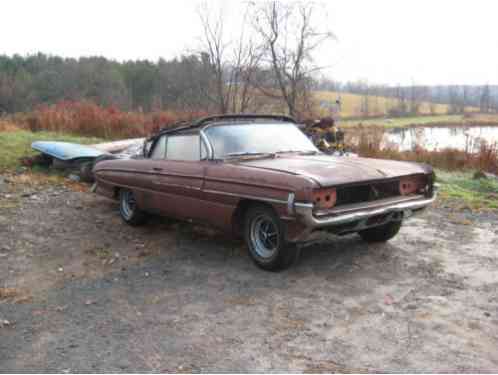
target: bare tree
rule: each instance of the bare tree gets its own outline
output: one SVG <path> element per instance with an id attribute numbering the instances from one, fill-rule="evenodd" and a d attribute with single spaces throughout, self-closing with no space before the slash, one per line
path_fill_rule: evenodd
<path id="1" fill-rule="evenodd" d="M 423 94 L 422 93 L 422 88 L 416 85 L 413 79 L 410 88 L 410 96 L 409 98 L 410 102 L 409 111 L 411 115 L 415 115 L 419 114 L 422 103 Z"/>
<path id="2" fill-rule="evenodd" d="M 239 112 L 243 113 L 247 111 L 253 102 L 255 92 L 251 89 L 252 83 L 259 67 L 261 56 L 254 42 L 251 38 L 246 37 L 245 29 L 247 12 L 244 17 L 239 39 L 237 44 L 233 49 L 233 62 L 231 65 L 229 81 L 229 96 L 231 99 L 231 113 Z"/>
<path id="3" fill-rule="evenodd" d="M 389 115 L 398 117 L 401 116 L 406 116 L 407 112 L 407 103 L 406 99 L 405 90 L 399 84 L 395 87 L 394 92 L 394 96 L 396 100 L 396 104 L 390 109 L 389 114 Z"/>
<path id="4" fill-rule="evenodd" d="M 369 104 L 370 96 L 370 88 L 369 84 L 367 80 L 363 81 L 358 81 L 358 83 L 361 88 L 361 92 L 360 111 L 362 116 L 367 117 L 370 115 L 370 108 Z"/>
<path id="5" fill-rule="evenodd" d="M 466 111 L 466 107 L 468 102 L 469 96 L 469 87 L 466 85 L 464 85 L 463 88 L 463 93 L 462 104 L 461 113 L 465 115 Z"/>
<path id="6" fill-rule="evenodd" d="M 458 86 L 452 86 L 454 85 L 450 86 L 449 86 L 448 90 L 449 100 L 449 104 L 448 113 L 452 114 L 456 114 L 459 113 L 460 107 L 459 101 Z"/>
<path id="7" fill-rule="evenodd" d="M 491 103 L 490 87 L 489 87 L 488 83 L 481 88 L 481 92 L 479 102 L 480 112 L 485 113 L 490 113 Z"/>
<path id="8" fill-rule="evenodd" d="M 259 56 L 253 40 L 245 35 L 247 12 L 245 14 L 241 25 L 240 34 L 235 43 L 233 42 L 234 38 L 230 38 L 225 34 L 223 13 L 219 12 L 215 16 L 205 2 L 198 12 L 204 32 L 202 39 L 202 53 L 207 58 L 212 77 L 212 84 L 207 87 L 205 94 L 214 102 L 219 113 L 238 112 L 246 112 L 252 100 L 252 93 L 250 89 L 251 81 L 259 62 Z"/>
<path id="9" fill-rule="evenodd" d="M 254 20 L 254 26 L 257 33 L 261 38 L 265 61 L 271 72 L 270 76 L 274 84 L 270 86 L 259 84 L 258 88 L 266 95 L 272 97 L 278 96 L 284 101 L 291 116 L 295 116 L 298 111 L 298 103 L 309 97 L 309 79 L 312 74 L 320 69 L 314 62 L 313 54 L 326 41 L 336 37 L 329 31 L 319 31 L 316 27 L 317 22 L 314 20 L 315 4 L 311 2 L 293 2 L 273 1 L 261 4 L 256 10 Z M 274 92 L 276 87 L 278 93 Z"/>

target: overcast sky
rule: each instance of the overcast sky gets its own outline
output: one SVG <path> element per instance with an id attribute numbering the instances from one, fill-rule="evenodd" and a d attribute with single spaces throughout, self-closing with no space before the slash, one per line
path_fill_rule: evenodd
<path id="1" fill-rule="evenodd" d="M 321 16 L 326 17 L 328 28 L 336 34 L 338 40 L 324 48 L 319 57 L 319 64 L 329 66 L 324 73 L 332 78 L 343 81 L 365 79 L 372 83 L 409 84 L 413 81 L 417 84 L 498 84 L 498 2 L 491 0 L 454 1 L 448 0 L 363 0 L 324 1 L 326 8 Z M 201 29 L 196 11 L 199 0 L 143 0 L 137 1 L 115 0 L 30 0 L 5 0 L 0 3 L 0 54 L 30 54 L 40 52 L 69 57 L 100 55 L 118 60 L 170 58 L 197 47 Z M 211 0 L 210 5 L 224 7 L 229 29 L 235 34 L 243 7 L 243 1 Z"/>

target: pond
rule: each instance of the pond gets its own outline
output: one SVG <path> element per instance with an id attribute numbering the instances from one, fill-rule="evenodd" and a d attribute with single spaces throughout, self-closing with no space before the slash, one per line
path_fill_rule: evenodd
<path id="1" fill-rule="evenodd" d="M 482 142 L 487 142 L 489 146 L 498 144 L 498 127 L 485 126 L 481 127 L 476 126 L 470 127 L 423 127 L 401 128 L 392 129 L 384 134 L 382 147 L 396 147 L 401 151 L 406 151 L 413 150 L 415 146 L 419 146 L 429 151 L 441 150 L 447 148 L 452 148 L 470 152 L 477 152 Z"/>

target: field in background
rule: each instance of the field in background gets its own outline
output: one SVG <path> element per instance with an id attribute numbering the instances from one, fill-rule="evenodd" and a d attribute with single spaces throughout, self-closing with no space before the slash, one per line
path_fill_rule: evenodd
<path id="1" fill-rule="evenodd" d="M 473 112 L 475 113 L 471 113 L 452 115 L 422 116 L 410 116 L 404 117 L 382 118 L 354 119 L 339 120 L 339 126 L 350 127 L 360 126 L 369 127 L 398 128 L 402 127 L 417 126 L 494 126 L 498 126 L 498 114 L 484 114 Z"/>
<path id="2" fill-rule="evenodd" d="M 356 94 L 328 91 L 314 91 L 314 97 L 318 103 L 323 102 L 328 103 L 332 103 L 341 98 L 341 117 L 346 118 L 355 118 L 365 116 L 364 109 L 365 103 L 365 97 L 361 95 Z M 370 95 L 367 96 L 368 110 L 368 117 L 375 117 L 388 116 L 391 109 L 395 108 L 398 104 L 398 100 L 394 98 L 390 98 Z M 448 115 L 449 106 L 445 104 L 439 104 L 426 102 L 422 102 L 419 109 L 419 115 Z M 330 115 L 330 110 L 319 105 L 317 111 L 320 116 L 326 116 Z M 469 107 L 465 109 L 468 112 L 476 112 L 479 108 Z"/>
<path id="3" fill-rule="evenodd" d="M 404 127 L 414 125 L 450 124 L 455 125 L 462 124 L 465 120 L 463 115 L 439 115 L 435 116 L 412 116 L 388 118 L 375 118 L 363 119 L 339 120 L 339 126 L 355 126 L 359 125 L 366 126 L 380 126 L 389 128 L 398 127 Z"/>

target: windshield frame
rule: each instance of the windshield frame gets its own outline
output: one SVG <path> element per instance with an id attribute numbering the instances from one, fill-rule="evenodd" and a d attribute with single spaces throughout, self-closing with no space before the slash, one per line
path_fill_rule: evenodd
<path id="1" fill-rule="evenodd" d="M 224 122 L 208 124 L 200 129 L 201 136 L 205 141 L 208 145 L 208 160 L 224 160 L 234 158 L 229 155 L 217 156 L 214 155 L 214 147 L 211 140 L 209 135 L 205 132 L 210 128 L 217 127 L 222 127 L 248 125 L 260 126 L 275 125 L 291 125 L 295 127 L 305 138 L 309 140 L 311 145 L 313 148 L 309 150 L 292 150 L 292 152 L 312 152 L 321 153 L 320 151 L 308 138 L 299 128 L 297 124 L 289 122 L 274 122 L 270 121 L 260 122 L 245 121 L 243 122 Z M 253 154 L 256 157 L 261 157 L 262 154 L 267 154 L 268 157 L 275 157 L 275 155 L 283 152 L 289 152 L 286 150 L 279 150 L 272 153 L 270 152 L 263 153 L 261 152 L 257 152 Z M 240 155 L 240 157 L 249 157 L 252 155 L 247 153 L 246 155 Z"/>

